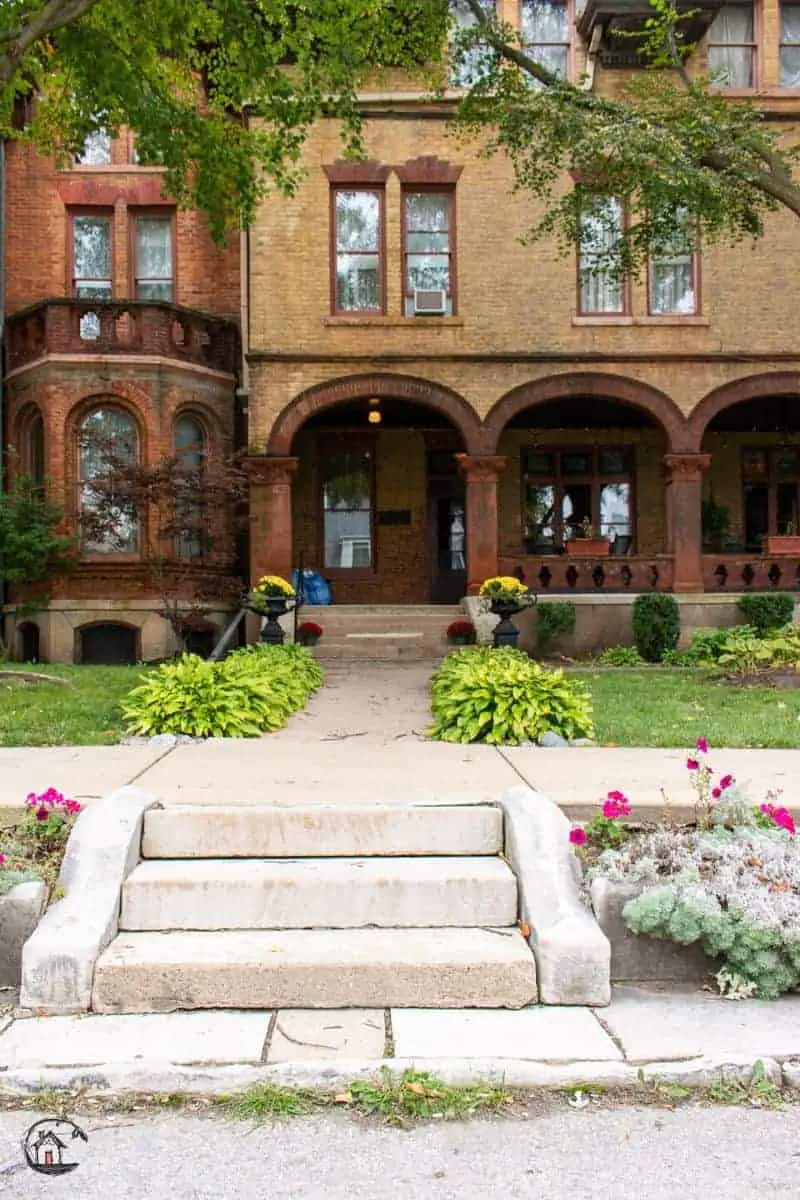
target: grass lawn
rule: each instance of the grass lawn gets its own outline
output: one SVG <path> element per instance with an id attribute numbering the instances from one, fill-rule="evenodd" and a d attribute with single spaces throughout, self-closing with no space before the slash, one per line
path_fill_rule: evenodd
<path id="1" fill-rule="evenodd" d="M 69 688 L 54 684 L 35 684 L 0 678 L 0 746 L 12 746 L 109 744 L 117 742 L 123 734 L 118 702 L 139 680 L 143 667 L 87 667 L 56 664 L 33 666 L 19 664 L 19 670 L 41 672 L 68 679 L 74 684 Z M 16 664 L 2 663 L 2 669 L 15 669 Z"/>
<path id="2" fill-rule="evenodd" d="M 800 689 L 792 690 L 720 685 L 691 672 L 631 669 L 605 672 L 588 670 L 574 673 L 588 683 L 593 699 L 598 740 L 601 745 L 669 747 L 691 747 L 699 736 L 705 736 L 715 746 L 746 747 L 800 747 Z"/>

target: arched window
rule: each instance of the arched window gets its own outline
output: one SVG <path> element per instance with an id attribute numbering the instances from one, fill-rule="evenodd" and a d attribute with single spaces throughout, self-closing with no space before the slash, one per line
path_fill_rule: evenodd
<path id="1" fill-rule="evenodd" d="M 44 423 L 42 413 L 36 405 L 30 405 L 24 412 L 19 425 L 20 437 L 21 465 L 24 473 L 36 486 L 43 487 L 45 480 L 45 462 Z"/>
<path id="2" fill-rule="evenodd" d="M 79 429 L 78 460 L 78 479 L 79 505 L 84 532 L 84 549 L 91 554 L 132 554 L 139 550 L 139 520 L 135 502 L 130 495 L 131 481 L 124 477 L 126 468 L 137 463 L 139 455 L 139 441 L 136 421 L 128 412 L 107 403 L 93 408 L 84 416 Z"/>
<path id="3" fill-rule="evenodd" d="M 207 515 L 201 497 L 200 476 L 207 458 L 207 438 L 204 426 L 198 417 L 190 413 L 183 413 L 174 423 L 174 453 L 181 467 L 182 486 L 186 494 L 177 507 L 176 520 L 178 526 L 176 538 L 176 553 L 182 558 L 198 558 L 202 556 L 208 543 Z M 196 487 L 197 498 L 193 499 L 192 493 Z"/>

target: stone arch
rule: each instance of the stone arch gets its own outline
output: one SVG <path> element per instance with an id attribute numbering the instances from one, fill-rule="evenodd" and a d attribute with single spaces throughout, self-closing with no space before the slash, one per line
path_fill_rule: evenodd
<path id="1" fill-rule="evenodd" d="M 781 395 L 800 395 L 800 372 L 767 372 L 745 377 L 720 386 L 706 395 L 694 409 L 688 421 L 688 425 L 692 440 L 692 449 L 700 450 L 705 432 L 712 420 L 724 410 L 745 401 Z"/>
<path id="2" fill-rule="evenodd" d="M 408 375 L 371 373 L 362 375 L 349 376 L 319 384 L 301 393 L 284 408 L 274 423 L 267 445 L 268 454 L 276 456 L 287 456 L 291 454 L 293 440 L 307 420 L 319 412 L 342 402 L 372 397 L 395 397 L 412 401 L 431 408 L 447 416 L 462 436 L 466 453 L 479 453 L 484 449 L 485 437 L 483 426 L 475 410 L 457 393 L 440 384 Z"/>
<path id="3" fill-rule="evenodd" d="M 74 629 L 74 660 L 77 664 L 88 663 L 112 665 L 133 665 L 141 659 L 141 628 L 127 621 L 118 620 L 110 613 L 107 619 L 87 622 Z"/>
<path id="4" fill-rule="evenodd" d="M 624 377 L 600 372 L 571 372 L 546 377 L 518 386 L 501 398 L 492 408 L 485 420 L 485 434 L 491 453 L 495 452 L 502 434 L 509 421 L 526 409 L 551 401 L 563 399 L 578 395 L 603 397 L 644 411 L 654 418 L 666 435 L 668 452 L 684 451 L 690 448 L 687 421 L 671 398 L 651 385 Z"/>

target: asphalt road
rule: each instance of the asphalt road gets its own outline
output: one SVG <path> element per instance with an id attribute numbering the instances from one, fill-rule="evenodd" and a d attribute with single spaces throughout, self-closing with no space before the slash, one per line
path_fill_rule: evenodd
<path id="1" fill-rule="evenodd" d="M 404 1132 L 337 1114 L 256 1126 L 215 1117 L 98 1115 L 79 1118 L 89 1138 L 76 1171 L 56 1178 L 42 1177 L 21 1164 L 20 1138 L 39 1114 L 0 1112 L 0 1196 L 13 1199 L 142 1200 L 153 1196 L 167 1200 L 365 1200 L 412 1197 L 430 1200 L 462 1200 L 466 1197 L 537 1198 L 543 1200 L 705 1200 L 718 1194 L 728 1200 L 797 1200 L 800 1194 L 800 1107 L 774 1112 L 733 1108 L 663 1110 L 655 1108 L 592 1108 L 576 1112 L 560 1101 L 543 1114 L 530 1113 L 529 1118 L 428 1124 Z"/>

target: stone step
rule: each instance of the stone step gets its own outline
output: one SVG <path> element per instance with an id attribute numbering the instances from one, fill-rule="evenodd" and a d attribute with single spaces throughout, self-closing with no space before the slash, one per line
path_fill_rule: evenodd
<path id="1" fill-rule="evenodd" d="M 396 858 L 249 859 L 155 860 L 141 862 L 128 877 L 123 887 L 120 926 L 123 930 L 346 929 L 368 927 L 510 926 L 517 919 L 517 885 L 513 873 L 501 859 L 488 857 Z"/>
<path id="2" fill-rule="evenodd" d="M 235 1009 L 389 1007 L 442 1008 L 520 1008 L 537 1001 L 535 961 L 530 949 L 517 929 L 463 929 L 260 931 L 217 933 L 192 932 L 120 934 L 102 954 L 94 972 L 93 1009 L 98 1012 L 139 1012 L 221 1008 Z"/>
<path id="3" fill-rule="evenodd" d="M 487 805 L 419 806 L 394 807 L 363 805 L 327 807 L 280 808 L 263 806 L 248 808 L 179 806 L 150 810 L 145 816 L 141 854 L 147 859 L 212 858 L 319 858 L 338 856 L 492 855 L 502 850 L 503 825 L 501 809 Z"/>
<path id="4" fill-rule="evenodd" d="M 439 646 L 420 641 L 409 641 L 398 639 L 329 640 L 323 637 L 313 650 L 314 656 L 321 662 L 381 661 L 414 662 L 430 661 L 433 665 L 446 654 L 448 648 L 445 639 Z"/>

